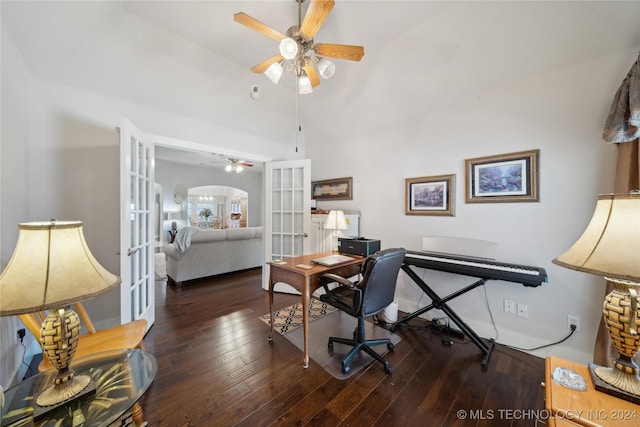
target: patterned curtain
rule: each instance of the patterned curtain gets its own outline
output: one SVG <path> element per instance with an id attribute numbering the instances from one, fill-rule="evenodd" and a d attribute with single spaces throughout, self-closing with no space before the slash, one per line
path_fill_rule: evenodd
<path id="1" fill-rule="evenodd" d="M 634 64 L 622 83 L 615 95 L 604 128 L 603 137 L 606 142 L 616 143 L 618 151 L 615 186 L 614 193 L 628 193 L 633 190 L 640 190 L 640 162 L 639 149 L 640 127 L 640 53 L 638 59 Z M 604 366 L 613 366 L 613 362 L 618 357 L 618 353 L 612 343 L 603 321 L 601 320 L 596 339 L 594 354 L 594 363 Z M 613 289 L 612 283 L 607 283 L 606 295 Z M 640 354 L 635 357 L 636 363 L 640 364 Z"/>

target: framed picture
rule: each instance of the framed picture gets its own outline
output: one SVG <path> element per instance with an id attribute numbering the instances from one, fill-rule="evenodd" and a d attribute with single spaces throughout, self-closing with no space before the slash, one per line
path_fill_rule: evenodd
<path id="1" fill-rule="evenodd" d="M 539 168 L 539 150 L 519 152 L 465 160 L 466 178 L 466 203 L 521 202 L 539 202 L 538 190 Z"/>
<path id="2" fill-rule="evenodd" d="M 444 175 L 427 177 L 411 178 L 405 180 L 405 215 L 412 215 L 455 216 L 455 175 Z"/>
<path id="3" fill-rule="evenodd" d="M 321 200 L 352 200 L 352 177 L 345 178 L 342 178 L 318 181 L 313 181 L 311 184 L 311 195 L 312 199 Z"/>

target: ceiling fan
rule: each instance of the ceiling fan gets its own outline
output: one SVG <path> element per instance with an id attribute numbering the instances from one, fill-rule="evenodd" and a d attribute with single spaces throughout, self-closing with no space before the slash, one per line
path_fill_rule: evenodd
<path id="1" fill-rule="evenodd" d="M 224 168 L 226 172 L 232 172 L 239 173 L 243 171 L 244 167 L 253 167 L 253 164 L 247 161 L 229 157 L 225 157 L 216 153 L 212 153 L 216 156 L 222 157 L 227 164 Z M 209 166 L 215 163 L 219 163 L 223 160 L 217 161 L 219 160 L 214 160 L 207 163 L 201 163 L 202 165 Z"/>
<path id="2" fill-rule="evenodd" d="M 301 5 L 306 0 L 295 0 L 298 5 L 298 24 L 292 26 L 283 34 L 276 30 L 242 12 L 234 14 L 234 21 L 275 40 L 280 42 L 279 49 L 280 53 L 252 67 L 251 71 L 260 74 L 264 73 L 276 85 L 282 75 L 284 69 L 294 71 L 296 75 L 298 93 L 303 94 L 311 93 L 316 86 L 320 84 L 318 73 L 325 79 L 331 78 L 335 71 L 335 65 L 326 57 L 346 60 L 359 61 L 364 55 L 364 47 L 351 45 L 320 43 L 314 43 L 314 37 L 328 16 L 335 4 L 334 0 L 309 0 L 310 4 L 303 21 L 301 11 Z"/>

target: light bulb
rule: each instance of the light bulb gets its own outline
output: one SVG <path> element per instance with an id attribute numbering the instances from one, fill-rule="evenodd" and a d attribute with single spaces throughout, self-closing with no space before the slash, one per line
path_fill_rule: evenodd
<path id="1" fill-rule="evenodd" d="M 317 64 L 320 75 L 325 79 L 328 79 L 332 77 L 335 72 L 335 64 L 332 62 L 324 58 L 322 58 Z"/>
<path id="2" fill-rule="evenodd" d="M 283 39 L 280 43 L 279 48 L 281 54 L 284 58 L 289 60 L 295 58 L 298 52 L 298 45 L 294 39 L 288 37 Z"/>
<path id="3" fill-rule="evenodd" d="M 227 164 L 225 168 L 226 173 L 227 172 L 231 172 L 232 170 L 232 166 L 229 164 Z"/>
<path id="4" fill-rule="evenodd" d="M 239 173 L 243 171 L 243 167 L 241 165 L 237 165 L 236 169 L 235 170 L 236 173 Z"/>
<path id="5" fill-rule="evenodd" d="M 298 80 L 298 93 L 301 94 L 309 94 L 313 92 L 313 89 L 310 81 L 307 75 L 303 74 Z"/>
<path id="6" fill-rule="evenodd" d="M 276 62 L 272 64 L 271 64 L 264 73 L 266 77 L 270 79 L 274 84 L 278 84 L 278 83 L 283 73 L 283 68 L 281 63 L 280 62 Z"/>

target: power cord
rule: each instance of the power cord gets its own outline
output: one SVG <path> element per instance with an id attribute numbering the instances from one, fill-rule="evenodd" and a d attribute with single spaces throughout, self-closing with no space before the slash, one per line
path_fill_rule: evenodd
<path id="1" fill-rule="evenodd" d="M 491 323 L 496 335 L 493 339 L 494 342 L 497 342 L 499 336 L 499 332 L 496 325 L 491 309 L 489 303 L 489 299 L 487 291 L 487 287 L 486 284 L 482 286 L 484 294 L 486 307 L 491 320 Z"/>
<path id="2" fill-rule="evenodd" d="M 575 324 L 572 324 L 570 333 L 565 337 L 559 341 L 544 345 L 532 348 L 522 348 L 508 345 L 504 345 L 506 346 L 513 349 L 525 351 L 533 351 L 559 344 L 565 341 L 573 335 L 577 328 Z"/>
<path id="3" fill-rule="evenodd" d="M 23 340 L 24 336 L 20 337 L 20 345 L 23 347 L 22 364 L 26 366 L 27 369 L 24 377 L 26 378 L 28 374 L 30 377 L 33 373 L 31 371 L 32 369 L 30 365 L 25 360 L 27 349 L 28 348 L 24 345 Z"/>

